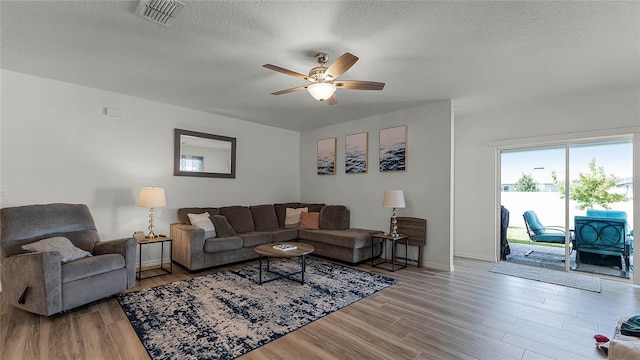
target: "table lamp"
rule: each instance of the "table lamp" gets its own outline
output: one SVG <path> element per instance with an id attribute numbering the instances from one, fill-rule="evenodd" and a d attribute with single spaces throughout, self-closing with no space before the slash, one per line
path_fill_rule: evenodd
<path id="1" fill-rule="evenodd" d="M 397 228 L 396 208 L 406 208 L 403 190 L 384 190 L 383 207 L 386 208 L 393 208 L 392 221 L 392 231 L 391 235 L 394 237 L 398 237 Z"/>
<path id="2" fill-rule="evenodd" d="M 157 236 L 154 232 L 154 207 L 165 207 L 166 205 L 165 193 L 164 188 L 154 187 L 142 187 L 140 191 L 137 206 L 142 207 L 149 207 L 149 234 L 144 237 L 149 238 L 156 238 Z"/>

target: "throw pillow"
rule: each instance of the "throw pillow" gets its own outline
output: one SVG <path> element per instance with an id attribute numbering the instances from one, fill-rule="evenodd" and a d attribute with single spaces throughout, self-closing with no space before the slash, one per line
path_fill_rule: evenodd
<path id="1" fill-rule="evenodd" d="M 320 213 L 318 212 L 303 212 L 300 214 L 300 218 L 299 229 L 305 229 L 310 230 L 319 229 L 319 217 Z"/>
<path id="2" fill-rule="evenodd" d="M 192 225 L 201 228 L 205 231 L 204 239 L 216 237 L 216 230 L 211 220 L 208 212 L 199 214 L 195 214 L 189 213 L 188 217 Z"/>
<path id="3" fill-rule="evenodd" d="M 288 228 L 297 228 L 300 222 L 300 214 L 303 212 L 308 212 L 308 207 L 304 207 L 306 208 L 286 208 L 285 217 L 285 227 Z"/>
<path id="4" fill-rule="evenodd" d="M 226 217 L 221 215 L 215 215 L 211 218 L 217 230 L 218 237 L 225 237 L 234 236 L 237 234 L 233 228 L 229 223 Z"/>
<path id="5" fill-rule="evenodd" d="M 93 255 L 89 252 L 81 249 L 74 246 L 72 242 L 68 238 L 62 237 L 52 237 L 28 244 L 22 246 L 22 249 L 32 252 L 44 252 L 55 251 L 59 253 L 61 257 L 61 262 L 65 263 Z"/>

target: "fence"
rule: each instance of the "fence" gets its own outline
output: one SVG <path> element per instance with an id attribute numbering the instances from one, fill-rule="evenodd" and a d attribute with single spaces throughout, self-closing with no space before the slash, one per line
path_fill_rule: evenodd
<path id="1" fill-rule="evenodd" d="M 531 210 L 535 211 L 544 226 L 564 226 L 564 204 L 565 200 L 560 198 L 560 193 L 556 192 L 502 192 L 501 195 L 502 204 L 510 213 L 509 227 L 525 227 L 524 220 L 522 214 L 526 211 Z M 633 201 L 628 201 L 610 204 L 610 208 L 614 210 L 626 211 L 630 229 L 633 229 Z M 580 210 L 576 209 L 576 201 L 570 201 L 569 212 L 569 227 L 573 228 L 574 215 L 586 215 L 586 210 Z"/>

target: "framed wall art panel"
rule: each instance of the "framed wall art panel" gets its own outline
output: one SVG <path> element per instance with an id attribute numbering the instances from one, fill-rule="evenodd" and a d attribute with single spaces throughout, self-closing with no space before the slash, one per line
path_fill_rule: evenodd
<path id="1" fill-rule="evenodd" d="M 334 138 L 323 139 L 317 141 L 317 175 L 334 175 L 336 170 L 335 171 L 336 163 L 336 140 L 335 136 Z"/>
<path id="2" fill-rule="evenodd" d="M 407 167 L 407 126 L 403 124 L 403 126 L 381 129 L 379 136 L 379 169 L 381 172 L 392 171 L 406 171 Z"/>
<path id="3" fill-rule="evenodd" d="M 364 133 L 351 134 L 345 136 L 345 173 L 351 174 L 356 173 L 367 173 L 368 169 L 368 132 L 362 132 Z"/>

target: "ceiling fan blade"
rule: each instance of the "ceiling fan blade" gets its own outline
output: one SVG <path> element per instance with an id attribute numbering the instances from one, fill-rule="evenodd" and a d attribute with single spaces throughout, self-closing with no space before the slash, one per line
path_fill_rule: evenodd
<path id="1" fill-rule="evenodd" d="M 334 93 L 331 97 L 324 101 L 329 105 L 334 105 L 338 103 L 338 100 L 336 94 Z"/>
<path id="2" fill-rule="evenodd" d="M 341 80 L 334 83 L 337 88 L 347 89 L 364 90 L 381 90 L 385 87 L 385 83 L 369 81 L 351 80 Z"/>
<path id="3" fill-rule="evenodd" d="M 300 73 L 296 72 L 277 66 L 270 64 L 264 64 L 263 67 L 272 70 L 282 73 L 286 75 L 292 76 L 294 77 L 303 79 L 308 80 L 308 76 Z"/>
<path id="4" fill-rule="evenodd" d="M 299 86 L 297 87 L 291 88 L 271 93 L 271 95 L 280 95 L 289 93 L 297 91 L 304 90 L 308 87 L 306 86 Z"/>
<path id="5" fill-rule="evenodd" d="M 358 61 L 358 57 L 347 52 L 338 58 L 337 58 L 335 62 L 329 66 L 325 73 L 326 76 L 330 76 L 333 80 L 337 78 L 348 70 Z"/>

